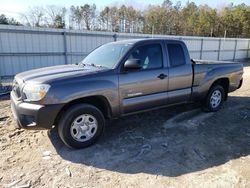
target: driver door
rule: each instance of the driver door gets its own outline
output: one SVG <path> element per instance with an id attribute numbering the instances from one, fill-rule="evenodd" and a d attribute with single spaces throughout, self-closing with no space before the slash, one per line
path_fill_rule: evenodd
<path id="1" fill-rule="evenodd" d="M 169 70 L 163 66 L 163 58 L 162 43 L 158 43 L 144 44 L 144 45 L 136 47 L 129 55 L 128 59 L 139 59 L 142 67 L 140 70 L 129 70 L 124 73 L 120 73 L 119 78 L 119 84 L 120 106 L 121 114 L 126 114 L 148 109 L 156 107 L 167 104 L 167 98 L 168 80 L 167 75 Z"/>

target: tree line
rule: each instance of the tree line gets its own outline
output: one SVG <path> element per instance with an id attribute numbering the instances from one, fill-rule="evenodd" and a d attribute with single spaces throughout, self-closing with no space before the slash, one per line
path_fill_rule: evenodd
<path id="1" fill-rule="evenodd" d="M 245 4 L 233 5 L 232 3 L 227 6 L 220 9 L 211 8 L 207 5 L 197 5 L 193 2 L 188 2 L 183 6 L 180 1 L 174 4 L 170 0 L 166 0 L 160 5 L 150 5 L 144 10 L 138 10 L 131 6 L 107 6 L 98 12 L 96 5 L 85 4 L 81 6 L 72 6 L 68 9 L 56 6 L 38 7 L 29 8 L 26 13 L 21 14 L 22 22 L 20 23 L 13 18 L 9 19 L 2 15 L 0 17 L 0 24 L 21 25 L 26 25 L 34 27 L 67 28 L 72 29 L 119 32 L 155 34 L 177 35 L 198 36 L 229 37 L 250 37 L 250 6 Z"/>

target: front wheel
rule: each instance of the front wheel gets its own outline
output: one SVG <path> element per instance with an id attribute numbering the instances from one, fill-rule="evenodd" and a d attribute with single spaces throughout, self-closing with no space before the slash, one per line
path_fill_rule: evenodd
<path id="1" fill-rule="evenodd" d="M 203 108 L 205 111 L 214 112 L 219 110 L 223 104 L 225 97 L 225 91 L 223 87 L 219 85 L 215 85 L 210 89 L 204 102 L 204 108 Z"/>
<path id="2" fill-rule="evenodd" d="M 65 111 L 60 120 L 58 126 L 58 132 L 61 139 L 67 146 L 74 148 L 84 148 L 94 144 L 101 135 L 103 132 L 105 124 L 105 121 L 104 117 L 102 113 L 99 109 L 92 105 L 86 104 L 79 104 L 71 107 L 66 111 Z"/>

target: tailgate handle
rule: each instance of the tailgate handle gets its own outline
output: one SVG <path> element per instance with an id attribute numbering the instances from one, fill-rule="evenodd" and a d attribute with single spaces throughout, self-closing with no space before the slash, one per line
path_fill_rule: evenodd
<path id="1" fill-rule="evenodd" d="M 160 79 L 164 79 L 168 76 L 167 75 L 162 73 L 163 74 L 161 74 L 158 76 L 156 76 Z"/>

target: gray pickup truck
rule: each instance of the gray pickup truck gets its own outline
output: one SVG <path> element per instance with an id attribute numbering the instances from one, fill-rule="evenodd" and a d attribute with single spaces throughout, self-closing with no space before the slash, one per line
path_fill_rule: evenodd
<path id="1" fill-rule="evenodd" d="M 162 39 L 142 39 L 138 40 L 130 40 L 114 42 L 103 45 L 96 49 L 91 53 L 81 62 L 77 64 L 50 67 L 33 70 L 21 73 L 15 76 L 13 87 L 11 94 L 11 105 L 13 114 L 17 122 L 17 126 L 21 128 L 34 129 L 50 129 L 54 126 L 58 128 L 59 135 L 63 142 L 69 147 L 80 148 L 86 147 L 96 142 L 103 132 L 106 120 L 113 119 L 140 112 L 169 106 L 179 104 L 183 104 L 193 102 L 202 102 L 203 108 L 207 111 L 215 111 L 219 110 L 229 93 L 241 87 L 243 71 L 243 65 L 239 63 L 218 62 L 191 60 L 186 46 L 182 41 Z"/>

